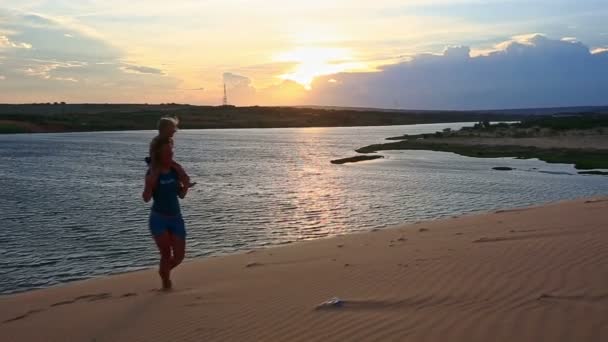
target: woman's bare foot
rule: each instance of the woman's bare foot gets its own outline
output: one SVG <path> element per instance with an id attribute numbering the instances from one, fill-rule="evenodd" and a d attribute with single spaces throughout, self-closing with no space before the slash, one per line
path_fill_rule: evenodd
<path id="1" fill-rule="evenodd" d="M 162 291 L 168 291 L 172 290 L 172 283 L 170 279 L 162 279 Z"/>
<path id="2" fill-rule="evenodd" d="M 170 279 L 170 276 L 167 271 L 159 270 L 159 274 L 161 278 L 162 282 L 162 286 L 161 290 L 164 291 L 168 291 L 172 289 L 172 283 Z"/>

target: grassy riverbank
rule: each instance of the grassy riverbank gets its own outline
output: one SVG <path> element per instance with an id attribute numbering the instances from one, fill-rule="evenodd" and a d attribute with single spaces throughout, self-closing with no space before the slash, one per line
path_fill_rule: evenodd
<path id="1" fill-rule="evenodd" d="M 562 117 L 543 117 L 524 120 L 520 123 L 491 125 L 486 122 L 481 122 L 473 127 L 469 127 L 456 131 L 447 130 L 433 134 L 407 135 L 389 138 L 396 141 L 388 143 L 371 145 L 355 150 L 360 153 L 372 153 L 384 150 L 426 150 L 452 152 L 465 156 L 487 158 L 512 157 L 525 159 L 536 158 L 551 163 L 563 163 L 574 164 L 577 169 L 608 169 L 608 115 L 601 115 L 597 114 Z"/>

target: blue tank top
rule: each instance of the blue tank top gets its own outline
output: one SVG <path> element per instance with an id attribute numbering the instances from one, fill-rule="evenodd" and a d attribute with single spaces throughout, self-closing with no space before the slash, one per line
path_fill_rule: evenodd
<path id="1" fill-rule="evenodd" d="M 161 174 L 156 187 L 153 193 L 153 200 L 152 211 L 163 215 L 174 216 L 178 216 L 181 214 L 178 196 L 179 182 L 177 174 L 175 170 L 171 169 L 171 171 L 165 174 Z"/>

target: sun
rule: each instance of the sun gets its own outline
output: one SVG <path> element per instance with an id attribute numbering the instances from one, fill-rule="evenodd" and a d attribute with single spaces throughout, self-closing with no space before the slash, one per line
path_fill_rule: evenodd
<path id="1" fill-rule="evenodd" d="M 327 48 L 301 47 L 290 51 L 282 53 L 276 56 L 275 61 L 296 63 L 295 68 L 279 76 L 281 79 L 294 81 L 302 85 L 309 91 L 312 83 L 316 77 L 333 74 L 341 72 L 365 69 L 366 67 L 363 63 L 355 61 L 350 50 L 339 48 Z"/>

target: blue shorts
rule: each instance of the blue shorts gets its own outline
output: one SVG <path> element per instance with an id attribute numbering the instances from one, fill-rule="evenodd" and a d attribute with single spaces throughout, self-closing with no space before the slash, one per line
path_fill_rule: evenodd
<path id="1" fill-rule="evenodd" d="M 151 211 L 149 219 L 149 226 L 151 234 L 156 237 L 163 234 L 166 231 L 171 232 L 170 233 L 183 239 L 187 238 L 186 237 L 186 233 L 184 221 L 181 215 L 175 216 L 168 216 L 164 215 Z"/>

